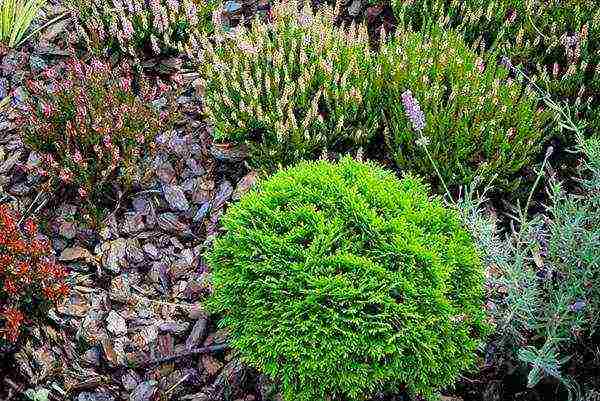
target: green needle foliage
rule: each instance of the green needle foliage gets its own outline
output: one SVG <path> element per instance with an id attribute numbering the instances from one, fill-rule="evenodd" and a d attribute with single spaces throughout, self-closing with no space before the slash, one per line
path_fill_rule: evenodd
<path id="1" fill-rule="evenodd" d="M 0 43 L 9 48 L 17 48 L 32 34 L 28 34 L 31 23 L 45 4 L 47 0 L 0 0 Z"/>
<path id="2" fill-rule="evenodd" d="M 231 344 L 245 362 L 280 382 L 284 401 L 364 400 L 378 391 L 395 390 L 406 387 L 414 394 L 431 397 L 441 388 L 452 384 L 461 372 L 472 367 L 476 358 L 474 351 L 488 330 L 483 309 L 483 271 L 470 237 L 462 227 L 457 213 L 443 207 L 439 199 L 429 200 L 427 187 L 414 177 L 398 178 L 379 167 L 345 158 L 337 164 L 321 161 L 300 163 L 267 179 L 228 210 L 224 218 L 225 233 L 215 241 L 209 260 L 213 273 L 213 295 L 207 304 L 212 311 L 223 315 L 220 325 L 228 329 Z"/>

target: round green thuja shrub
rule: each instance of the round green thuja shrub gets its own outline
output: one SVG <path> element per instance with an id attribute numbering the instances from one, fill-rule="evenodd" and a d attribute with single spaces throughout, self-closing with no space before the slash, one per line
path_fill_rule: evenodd
<path id="1" fill-rule="evenodd" d="M 284 400 L 364 400 L 378 391 L 397 391 L 406 387 L 414 394 L 432 396 L 440 389 L 453 383 L 460 373 L 474 366 L 476 348 L 488 330 L 483 309 L 483 271 L 471 239 L 454 211 L 443 207 L 440 199 L 429 200 L 428 189 L 419 179 L 408 177 L 401 180 L 378 167 L 347 158 L 336 164 L 325 162 L 303 162 L 264 181 L 229 209 L 223 220 L 225 233 L 215 241 L 208 260 L 212 269 L 213 294 L 208 303 L 210 310 L 223 315 L 220 325 L 228 330 L 231 346 L 238 351 L 243 361 L 279 381 Z"/>

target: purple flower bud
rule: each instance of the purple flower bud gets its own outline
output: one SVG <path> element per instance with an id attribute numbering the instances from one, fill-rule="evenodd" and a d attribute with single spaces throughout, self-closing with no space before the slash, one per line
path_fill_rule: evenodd
<path id="1" fill-rule="evenodd" d="M 414 130 L 418 131 L 422 131 L 425 127 L 425 117 L 423 113 L 420 108 L 418 101 L 414 98 L 410 90 L 407 90 L 401 95 L 403 104 L 405 109 L 405 113 L 411 122 Z"/>
<path id="2" fill-rule="evenodd" d="M 513 68 L 513 66 L 510 59 L 506 56 L 502 56 L 500 62 L 500 64 L 506 67 L 507 69 L 512 70 Z"/>
<path id="3" fill-rule="evenodd" d="M 586 304 L 586 301 L 584 300 L 579 300 L 574 303 L 570 305 L 570 310 L 573 312 L 578 312 L 585 308 Z"/>

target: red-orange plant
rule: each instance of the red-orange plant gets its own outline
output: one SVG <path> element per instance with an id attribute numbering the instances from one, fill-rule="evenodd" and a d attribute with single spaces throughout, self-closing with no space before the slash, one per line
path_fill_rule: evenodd
<path id="1" fill-rule="evenodd" d="M 49 241 L 38 233 L 37 226 L 33 220 L 27 220 L 19 227 L 20 215 L 7 205 L 0 205 L 0 339 L 13 343 L 18 340 L 25 322 L 44 317 L 50 307 L 63 299 L 70 291 L 70 285 L 66 282 L 67 272 L 63 266 L 55 262 Z"/>

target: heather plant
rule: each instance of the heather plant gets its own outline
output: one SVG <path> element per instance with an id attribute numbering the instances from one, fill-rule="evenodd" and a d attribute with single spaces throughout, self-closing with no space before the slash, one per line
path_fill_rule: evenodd
<path id="1" fill-rule="evenodd" d="M 457 30 L 468 44 L 481 50 L 496 49 L 507 55 L 516 66 L 521 66 L 543 86 L 550 91 L 554 99 L 569 101 L 588 120 L 590 132 L 600 130 L 600 113 L 597 106 L 600 102 L 600 9 L 595 1 L 585 2 L 574 0 L 500 0 L 491 2 L 484 0 L 449 1 L 445 0 L 391 0 L 400 27 L 426 31 L 433 24 Z"/>
<path id="2" fill-rule="evenodd" d="M 150 103 L 166 90 L 166 85 L 159 83 L 157 87 L 141 77 L 134 77 L 126 65 L 114 68 L 94 58 L 88 65 L 73 58 L 63 68 L 46 70 L 43 81 L 31 82 L 29 88 L 33 96 L 21 117 L 23 139 L 27 146 L 39 155 L 39 165 L 35 168 L 38 174 L 76 190 L 83 200 L 104 200 L 111 191 L 111 185 L 116 183 L 127 189 L 134 183 L 140 180 L 143 170 L 143 161 L 151 155 L 154 148 L 154 139 L 161 131 L 169 127 L 172 115 L 169 111 L 160 112 Z"/>
<path id="3" fill-rule="evenodd" d="M 30 219 L 25 220 L 14 210 L 5 204 L 0 204 L 0 342 L 16 343 L 26 325 L 30 321 L 46 318 L 48 309 L 68 295 L 70 291 L 70 286 L 66 280 L 67 273 L 63 266 L 55 262 L 49 240 L 39 234 L 36 223 Z"/>
<path id="4" fill-rule="evenodd" d="M 481 200 L 471 195 L 462 201 L 463 216 L 477 243 L 489 272 L 489 295 L 490 313 L 496 325 L 496 333 L 491 342 L 497 347 L 496 355 L 520 362 L 528 368 L 528 384 L 533 387 L 544 378 L 554 378 L 566 385 L 571 397 L 579 398 L 580 386 L 569 371 L 569 364 L 575 364 L 577 370 L 581 370 L 581 350 L 588 348 L 591 336 L 598 332 L 600 321 L 600 217 L 598 210 L 600 203 L 600 142 L 597 137 L 586 140 L 580 139 L 580 150 L 586 158 L 581 167 L 580 176 L 576 180 L 580 187 L 580 195 L 567 194 L 560 183 L 551 176 L 548 187 L 549 204 L 542 213 L 529 218 L 525 213 L 526 207 L 515 211 L 511 232 L 505 233 L 500 230 L 496 221 L 484 213 Z"/>
<path id="5" fill-rule="evenodd" d="M 315 13 L 306 5 L 299 13 L 297 0 L 276 3 L 272 10 L 272 21 L 268 24 L 258 21 L 247 30 L 241 30 L 231 38 L 214 44 L 204 40 L 203 52 L 200 56 L 202 73 L 206 78 L 204 108 L 214 127 L 214 136 L 217 141 L 246 143 L 249 147 L 253 164 L 271 168 L 280 163 L 285 165 L 303 158 L 315 158 L 325 150 L 337 149 L 345 150 L 364 145 L 374 134 L 380 119 L 377 106 L 378 94 L 371 85 L 374 57 L 370 49 L 366 28 L 353 26 L 346 30 L 334 26 L 334 10 L 328 6 Z"/>
<path id="6" fill-rule="evenodd" d="M 454 186 L 472 182 L 477 175 L 488 181 L 495 177 L 495 185 L 502 190 L 513 190 L 520 185 L 520 171 L 537 156 L 547 125 L 550 121 L 550 112 L 538 107 L 538 97 L 530 88 L 510 79 L 507 69 L 499 65 L 493 57 L 483 60 L 468 48 L 457 34 L 432 28 L 428 34 L 398 31 L 393 39 L 381 47 L 379 74 L 375 84 L 380 92 L 386 124 L 384 134 L 393 158 L 400 169 L 409 169 L 425 176 L 434 175 L 436 164 L 440 176 L 446 184 Z"/>
<path id="7" fill-rule="evenodd" d="M 483 309 L 483 271 L 471 239 L 462 227 L 457 212 L 443 207 L 438 198 L 430 199 L 427 188 L 419 179 L 409 176 L 400 180 L 375 165 L 344 158 L 338 163 L 306 161 L 277 173 L 264 181 L 229 209 L 223 219 L 224 234 L 216 239 L 208 257 L 212 272 L 213 294 L 207 304 L 212 311 L 223 315 L 220 325 L 228 330 L 231 345 L 245 362 L 279 381 L 284 401 L 364 400 L 379 391 L 407 389 L 414 394 L 431 397 L 441 388 L 452 384 L 459 374 L 474 366 L 476 348 L 488 330 Z"/>
<path id="8" fill-rule="evenodd" d="M 158 55 L 174 50 L 182 51 L 189 47 L 194 48 L 198 46 L 198 38 L 210 32 L 212 28 L 211 21 L 212 13 L 216 8 L 216 2 L 212 0 L 71 0 L 73 13 L 77 16 L 79 23 L 78 33 L 90 47 L 97 50 L 116 49 L 131 56 L 136 57 L 144 50 Z"/>

